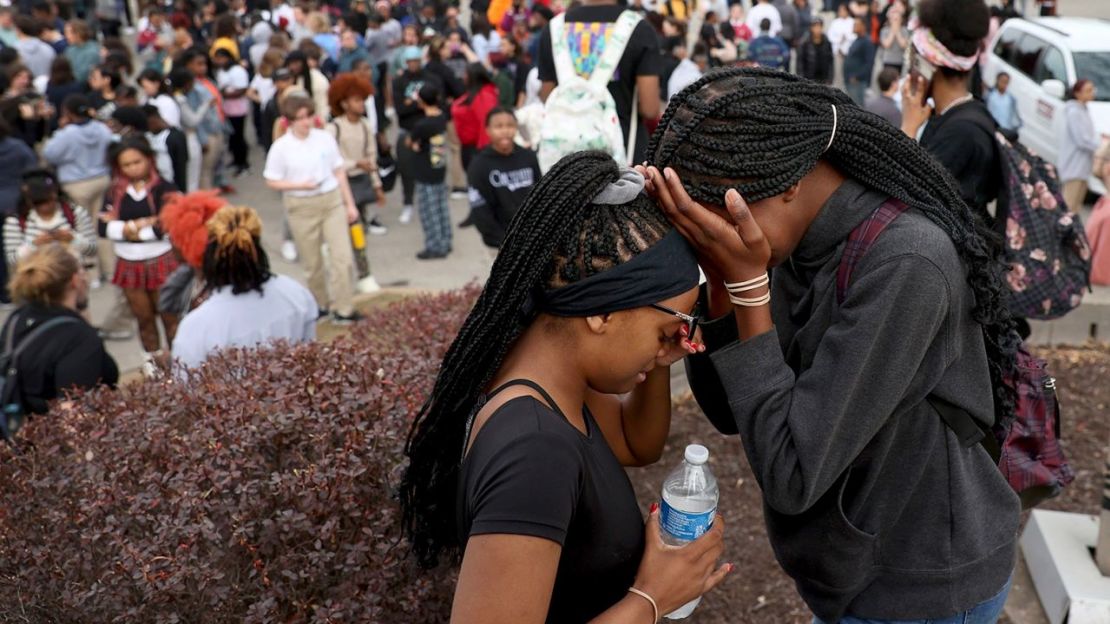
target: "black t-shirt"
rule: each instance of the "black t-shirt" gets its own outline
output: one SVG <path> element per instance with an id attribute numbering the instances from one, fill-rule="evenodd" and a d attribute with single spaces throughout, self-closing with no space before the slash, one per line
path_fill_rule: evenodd
<path id="1" fill-rule="evenodd" d="M 427 116 L 417 121 L 410 132 L 410 136 L 417 151 L 413 171 L 414 179 L 418 182 L 426 184 L 439 184 L 444 182 L 445 178 L 448 154 L 447 137 L 447 118 L 442 114 L 434 116 Z"/>
<path id="2" fill-rule="evenodd" d="M 642 20 L 634 29 L 613 77 L 608 86 L 610 92 L 613 97 L 626 140 L 629 135 L 633 98 L 637 76 L 659 76 L 661 72 L 661 60 L 658 38 L 647 20 Z M 566 24 L 573 25 L 568 42 L 578 37 L 579 44 L 571 44 L 571 58 L 577 70 L 586 77 L 600 58 L 605 46 L 599 43 L 607 40 L 617 20 L 625 9 L 622 5 L 575 6 L 566 12 Z M 544 28 L 541 37 L 538 62 L 538 76 L 541 81 L 558 82 L 552 51 L 550 28 Z M 649 137 L 643 119 L 639 118 L 634 162 L 642 162 Z"/>
<path id="3" fill-rule="evenodd" d="M 534 536 L 560 543 L 562 549 L 547 618 L 548 623 L 587 622 L 622 599 L 633 582 L 643 553 L 644 525 L 630 481 L 587 409 L 582 409 L 588 432 L 585 436 L 558 413 L 531 396 L 513 398 L 498 409 L 479 430 L 461 467 L 457 519 L 461 543 L 478 534 L 507 534 Z"/>
<path id="4" fill-rule="evenodd" d="M 538 160 L 535 151 L 514 145 L 513 151 L 506 156 L 488 146 L 473 159 L 468 170 L 469 198 L 472 218 L 485 244 L 491 247 L 500 247 L 503 241 L 511 220 L 527 197 L 531 189 L 541 176 Z"/>
<path id="5" fill-rule="evenodd" d="M 976 99 L 948 111 L 945 115 L 931 118 L 919 141 L 955 178 L 959 185 L 961 195 L 967 204 L 989 221 L 986 206 L 998 196 L 1001 184 L 1001 167 L 996 140 L 993 135 L 996 125 L 984 104 Z"/>

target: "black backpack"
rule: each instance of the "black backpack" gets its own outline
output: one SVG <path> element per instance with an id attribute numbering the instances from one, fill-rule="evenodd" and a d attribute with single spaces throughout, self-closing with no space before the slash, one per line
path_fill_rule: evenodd
<path id="1" fill-rule="evenodd" d="M 3 351 L 0 355 L 0 368 L 4 372 L 0 379 L 0 408 L 4 412 L 0 417 L 0 437 L 10 442 L 30 411 L 26 404 L 19 376 L 18 361 L 23 352 L 37 339 L 47 334 L 48 330 L 64 324 L 79 322 L 76 318 L 69 316 L 62 316 L 49 319 L 33 329 L 15 345 L 13 341 L 15 329 L 20 320 L 14 316 L 9 321 Z"/>

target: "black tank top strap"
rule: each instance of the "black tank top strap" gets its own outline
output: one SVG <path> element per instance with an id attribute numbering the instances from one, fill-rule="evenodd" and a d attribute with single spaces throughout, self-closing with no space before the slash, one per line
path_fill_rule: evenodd
<path id="1" fill-rule="evenodd" d="M 544 388 L 532 380 L 522 378 L 510 380 L 499 386 L 486 395 L 485 395 L 483 403 L 487 402 L 495 396 L 510 387 L 515 386 L 524 386 L 536 391 L 541 395 L 551 409 L 556 412 L 565 419 L 566 415 L 562 411 L 554 400 Z"/>

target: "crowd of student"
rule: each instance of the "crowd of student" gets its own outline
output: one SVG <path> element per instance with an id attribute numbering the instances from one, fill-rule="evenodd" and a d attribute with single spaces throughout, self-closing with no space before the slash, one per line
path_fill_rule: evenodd
<path id="1" fill-rule="evenodd" d="M 457 227 L 474 227 L 495 258 L 484 292 L 449 350 L 407 449 L 411 460 L 400 489 L 404 526 L 421 564 L 462 557 L 453 621 L 648 621 L 714 588 L 733 566 L 719 566 L 724 520 L 685 549 L 663 547 L 654 509 L 645 525 L 624 468 L 658 461 L 670 424 L 670 366 L 685 359 L 697 402 L 722 432 L 739 434 L 766 501 L 765 516 L 777 557 L 820 622 L 996 621 L 1009 588 L 1020 504 L 983 447 L 963 444 L 932 407 L 939 397 L 985 428 L 1015 408 L 1003 384 L 1016 367 L 1016 337 L 983 218 L 1000 185 L 992 128 L 1020 122 L 1002 79 L 982 102 L 973 77 L 991 19 L 982 0 L 829 2 L 830 25 L 804 0 L 699 7 L 685 0 L 473 3 L 469 25 L 448 2 L 392 0 L 259 5 L 237 0 L 145 7 L 137 20 L 111 2 L 72 16 L 47 0 L 35 0 L 25 13 L 1 8 L 0 200 L 11 201 L 2 243 L 15 308 L 2 331 L 7 346 L 44 339 L 24 377 L 30 411 L 42 412 L 63 387 L 116 383 L 119 373 L 103 346 L 136 322 L 149 369 L 171 356 L 182 376 L 220 347 L 315 339 L 316 321 L 357 322 L 354 293 L 378 289 L 367 259 L 365 234 L 382 235 L 418 215 L 425 239 L 415 258 L 430 262 L 451 256 L 455 232 L 447 202 L 466 198 L 470 215 Z M 542 149 L 566 139 L 544 114 L 557 89 L 578 88 L 602 71 L 620 138 L 601 151 L 574 151 L 541 173 Z M 304 264 L 308 288 L 271 271 L 257 212 L 234 204 L 234 181 L 254 170 L 281 196 L 284 212 L 282 256 Z M 885 219 L 886 235 L 861 259 L 849 291 L 841 257 L 861 226 Z M 118 304 L 97 333 L 85 318 L 89 288 L 116 291 Z M 1089 173 L 1094 139 L 1077 132 L 1074 159 Z M 1079 109 L 1093 96 L 1082 82 L 1072 87 Z M 124 27 L 135 28 L 135 51 L 118 39 Z M 391 208 L 385 195 L 400 181 L 400 202 Z M 1072 126 L 1084 126 L 1083 110 L 1068 110 Z M 251 137 L 266 154 L 252 164 Z"/>

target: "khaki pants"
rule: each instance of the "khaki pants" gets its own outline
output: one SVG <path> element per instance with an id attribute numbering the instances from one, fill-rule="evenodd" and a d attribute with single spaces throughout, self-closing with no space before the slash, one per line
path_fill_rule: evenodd
<path id="1" fill-rule="evenodd" d="M 1064 182 L 1063 193 L 1065 202 L 1069 210 L 1073 212 L 1079 212 L 1083 205 L 1087 190 L 1087 180 L 1069 180 Z"/>
<path id="2" fill-rule="evenodd" d="M 63 183 L 62 187 L 65 192 L 74 203 L 85 208 L 95 223 L 103 206 L 105 195 L 110 185 L 110 178 L 107 175 L 74 182 Z"/>
<path id="3" fill-rule="evenodd" d="M 453 120 L 448 125 L 447 139 L 448 145 L 448 173 L 449 191 L 460 188 L 464 189 L 468 187 L 466 173 L 462 166 L 461 149 L 461 143 L 458 137 Z"/>
<path id="4" fill-rule="evenodd" d="M 215 188 L 215 179 L 217 167 L 221 165 L 224 149 L 224 135 L 214 135 L 209 138 L 207 148 L 203 153 L 201 161 L 201 168 L 199 176 L 199 188 L 204 189 L 210 189 Z"/>
<path id="5" fill-rule="evenodd" d="M 353 312 L 353 286 L 351 280 L 354 262 L 352 254 L 346 214 L 339 190 L 308 197 L 294 197 L 287 194 L 282 199 L 288 214 L 289 226 L 307 274 L 308 287 L 321 309 L 327 309 L 330 300 L 332 311 L 345 316 Z M 325 282 L 325 263 L 322 251 L 322 244 L 328 244 L 327 273 Z"/>

